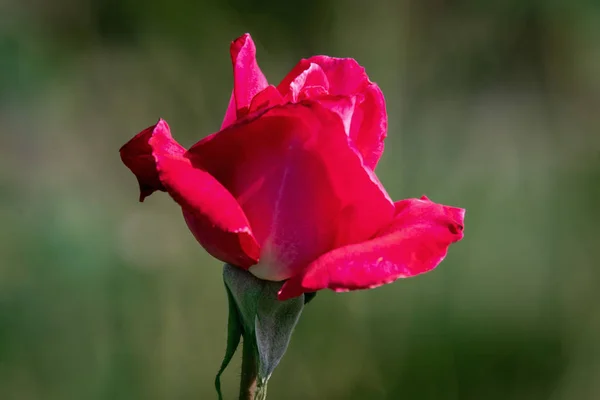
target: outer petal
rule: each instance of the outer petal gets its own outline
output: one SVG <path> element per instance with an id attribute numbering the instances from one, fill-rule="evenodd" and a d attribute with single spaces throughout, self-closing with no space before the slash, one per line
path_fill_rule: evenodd
<path id="1" fill-rule="evenodd" d="M 231 43 L 230 51 L 234 74 L 234 88 L 226 114 L 221 127 L 223 129 L 235 122 L 237 118 L 245 114 L 254 96 L 268 86 L 267 80 L 257 64 L 256 57 L 256 49 L 253 41 L 250 35 L 246 33 Z"/>
<path id="2" fill-rule="evenodd" d="M 383 94 L 380 89 L 376 84 L 371 84 L 367 86 L 362 95 L 357 97 L 356 105 L 352 120 L 350 136 L 354 141 L 355 145 L 362 154 L 365 165 L 374 170 L 384 150 L 384 141 L 387 135 L 387 115 L 385 101 Z"/>
<path id="3" fill-rule="evenodd" d="M 122 161 L 136 176 L 140 185 L 141 193 L 140 200 L 156 190 L 167 191 L 176 202 L 182 207 L 185 219 L 197 240 L 213 256 L 225 262 L 247 268 L 257 262 L 260 249 L 252 233 L 246 216 L 233 196 L 209 173 L 192 165 L 185 153 L 185 149 L 172 138 L 167 123 L 161 119 L 157 124 L 141 132 L 120 149 Z"/>
<path id="4" fill-rule="evenodd" d="M 385 138 L 387 134 L 387 116 L 384 97 L 378 86 L 370 81 L 364 69 L 354 59 L 346 58 L 336 58 L 325 56 L 315 56 L 308 59 L 301 60 L 283 80 L 278 86 L 279 91 L 284 95 L 288 92 L 292 83 L 308 70 L 311 65 L 317 64 L 325 74 L 329 84 L 328 93 L 333 96 L 347 96 L 356 98 L 354 111 L 352 115 L 351 126 L 349 133 L 354 145 L 362 155 L 365 165 L 372 169 L 374 169 L 383 152 Z"/>
<path id="5" fill-rule="evenodd" d="M 157 190 L 166 191 L 159 178 L 158 172 L 155 164 L 155 160 L 152 154 L 152 148 L 148 142 L 157 126 L 163 122 L 161 119 L 158 124 L 149 127 L 139 133 L 120 149 L 120 155 L 123 163 L 133 172 L 137 179 L 140 191 L 139 201 L 143 202 L 145 198 Z"/>
<path id="6" fill-rule="evenodd" d="M 444 258 L 450 244 L 463 239 L 463 223 L 465 210 L 434 203 L 424 198 L 403 200 L 396 203 L 396 215 L 392 223 L 371 240 L 338 248 L 322 256 L 315 261 L 302 273 L 286 282 L 279 293 L 279 299 L 283 300 L 297 296 L 305 292 L 311 292 L 327 288 L 337 291 L 343 291 L 372 288 L 392 282 L 397 279 L 411 277 L 428 271 L 436 267 Z"/>
<path id="7" fill-rule="evenodd" d="M 341 118 L 313 101 L 274 107 L 203 140 L 189 150 L 192 160 L 214 176 L 235 196 L 248 218 L 262 250 L 259 264 L 249 270 L 259 277 L 271 280 L 286 279 L 296 274 L 317 257 L 335 247 L 365 240 L 373 235 L 392 220 L 394 212 L 393 204 L 371 171 L 364 168 L 358 155 L 350 145 Z"/>

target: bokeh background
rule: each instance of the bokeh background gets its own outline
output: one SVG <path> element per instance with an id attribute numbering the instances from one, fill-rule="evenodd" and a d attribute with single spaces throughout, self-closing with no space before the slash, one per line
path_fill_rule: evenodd
<path id="1" fill-rule="evenodd" d="M 453 246 L 445 262 L 432 273 L 370 291 L 339 294 L 323 292 L 307 307 L 286 355 L 270 383 L 271 399 L 579 399 L 600 399 L 600 266 L 598 262 L 600 199 L 600 2 L 593 0 L 551 1 L 497 0 L 306 0 L 298 3 L 275 0 L 144 0 L 1 0 L 0 5 L 0 400 L 214 399 L 213 379 L 225 349 L 227 307 L 219 263 L 206 255 L 186 229 L 179 210 L 166 195 L 158 193 L 139 205 L 136 178 L 121 164 L 117 149 L 129 138 L 161 117 L 168 120 L 177 139 L 186 146 L 218 129 L 232 88 L 229 42 L 246 31 L 252 33 L 264 73 L 276 84 L 301 57 L 320 54 L 355 57 L 386 94 L 389 116 L 387 148 L 377 172 L 394 200 L 426 194 L 435 201 L 467 208 L 465 241 Z M 238 356 L 223 378 L 226 398 L 236 397 L 240 361 Z"/>

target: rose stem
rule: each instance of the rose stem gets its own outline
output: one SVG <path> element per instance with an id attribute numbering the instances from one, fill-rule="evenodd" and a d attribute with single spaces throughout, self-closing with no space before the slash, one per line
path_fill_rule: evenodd
<path id="1" fill-rule="evenodd" d="M 257 383 L 257 362 L 254 347 L 251 341 L 244 339 L 243 344 L 242 366 L 240 387 L 239 400 L 254 400 Z"/>

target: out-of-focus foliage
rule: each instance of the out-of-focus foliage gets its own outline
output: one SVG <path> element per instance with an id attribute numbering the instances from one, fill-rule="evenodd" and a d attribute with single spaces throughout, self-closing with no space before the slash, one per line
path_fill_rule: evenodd
<path id="1" fill-rule="evenodd" d="M 598 262 L 600 203 L 600 2 L 589 0 L 560 1 L 408 0 L 310 0 L 296 3 L 277 0 L 134 1 L 130 0 L 3 1 L 0 5 L 0 398 L 4 400 L 214 399 L 213 380 L 225 347 L 227 308 L 220 263 L 207 256 L 188 232 L 178 209 L 167 196 L 159 192 L 140 205 L 134 176 L 119 162 L 118 149 L 127 139 L 161 117 L 168 120 L 177 139 L 185 146 L 218 129 L 231 89 L 230 40 L 250 31 L 258 47 L 259 61 L 267 76 L 275 83 L 301 58 L 319 53 L 357 58 L 386 94 L 390 119 L 387 149 L 377 172 L 394 199 L 427 195 L 435 201 L 467 208 L 465 241 L 453 246 L 445 262 L 433 273 L 371 291 L 337 295 L 324 291 L 309 305 L 269 388 L 271 399 L 528 399 L 600 399 L 600 266 Z M 234 399 L 238 377 L 234 366 L 224 377 L 224 395 Z"/>

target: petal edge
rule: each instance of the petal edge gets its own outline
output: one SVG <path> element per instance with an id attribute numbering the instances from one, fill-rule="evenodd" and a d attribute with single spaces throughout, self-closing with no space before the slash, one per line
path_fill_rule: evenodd
<path id="1" fill-rule="evenodd" d="M 374 288 L 394 281 L 400 278 L 412 277 L 432 270 L 445 258 L 449 245 L 463 239 L 464 210 L 434 203 L 426 199 L 407 199 L 396 203 L 397 213 L 393 222 L 374 238 L 365 242 L 342 247 L 325 254 L 309 265 L 303 273 L 288 280 L 283 286 L 278 296 L 281 301 L 302 294 L 327 288 L 339 292 L 353 290 Z"/>
<path id="2" fill-rule="evenodd" d="M 256 48 L 250 34 L 246 33 L 232 42 L 230 48 L 231 59 L 233 67 L 234 83 L 234 87 L 227 111 L 222 124 L 221 129 L 223 129 L 236 121 L 237 119 L 246 114 L 254 96 L 260 92 L 268 86 L 268 82 L 257 63 L 256 56 Z"/>
<path id="3" fill-rule="evenodd" d="M 136 176 L 141 185 L 141 199 L 156 190 L 166 191 L 182 208 L 186 222 L 197 240 L 211 255 L 220 260 L 247 269 L 258 261 L 260 248 L 254 237 L 245 214 L 235 199 L 212 175 L 194 165 L 187 155 L 186 150 L 172 138 L 168 125 L 162 118 L 157 124 L 146 129 L 136 136 L 121 149 L 122 160 Z"/>

